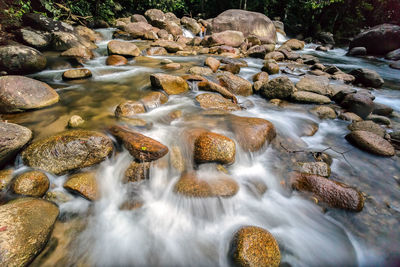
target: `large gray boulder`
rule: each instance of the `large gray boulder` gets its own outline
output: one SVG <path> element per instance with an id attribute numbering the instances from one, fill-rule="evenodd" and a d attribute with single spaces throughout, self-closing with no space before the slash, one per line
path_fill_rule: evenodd
<path id="1" fill-rule="evenodd" d="M 225 11 L 212 20 L 207 29 L 212 33 L 220 32 L 228 30 L 239 31 L 243 33 L 245 37 L 252 35 L 256 35 L 260 39 L 262 43 L 276 43 L 276 30 L 273 22 L 266 16 L 260 13 L 236 9 L 231 9 Z"/>
<path id="2" fill-rule="evenodd" d="M 365 47 L 368 54 L 375 54 L 384 55 L 396 49 L 400 48 L 400 26 L 391 24 L 381 24 L 360 33 L 350 42 L 349 49 L 351 49 L 354 47 Z"/>
<path id="3" fill-rule="evenodd" d="M 37 50 L 33 48 L 27 46 L 19 45 L 9 45 L 5 46 L 0 46 L 0 70 L 6 71 L 9 74 L 28 74 L 40 71 L 46 67 L 47 61 L 45 56 Z"/>
<path id="4" fill-rule="evenodd" d="M 59 96 L 55 90 L 45 83 L 27 77 L 10 75 L 11 76 L 6 76 L 0 77 L 0 112 L 9 113 L 41 108 L 51 105 L 59 101 Z"/>

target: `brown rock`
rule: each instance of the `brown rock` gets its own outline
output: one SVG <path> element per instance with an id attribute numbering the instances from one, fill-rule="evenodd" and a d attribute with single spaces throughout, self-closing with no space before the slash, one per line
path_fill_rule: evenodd
<path id="1" fill-rule="evenodd" d="M 88 69 L 82 68 L 78 68 L 80 69 L 72 69 L 68 70 L 63 73 L 62 78 L 65 80 L 71 80 L 84 79 L 92 77 L 92 74 L 90 70 Z"/>
<path id="2" fill-rule="evenodd" d="M 213 82 L 209 81 L 205 80 L 207 81 L 202 81 L 197 84 L 199 90 L 215 92 L 219 93 L 224 97 L 231 100 L 232 102 L 236 104 L 237 102 L 236 96 L 229 91 L 225 88 Z"/>
<path id="3" fill-rule="evenodd" d="M 157 55 L 165 55 L 167 54 L 167 50 L 163 47 L 150 47 L 146 49 L 146 54 L 150 56 Z"/>
<path id="4" fill-rule="evenodd" d="M 326 104 L 329 104 L 331 101 L 328 97 L 318 94 L 310 92 L 304 91 L 296 91 L 298 92 L 294 92 L 291 97 L 295 102 L 306 103 Z"/>
<path id="5" fill-rule="evenodd" d="M 151 46 L 162 47 L 166 49 L 169 53 L 175 53 L 179 51 L 183 51 L 184 50 L 184 46 L 173 41 L 165 40 L 158 40 L 151 45 Z"/>
<path id="6" fill-rule="evenodd" d="M 118 117 L 125 117 L 130 118 L 128 117 L 133 117 L 138 114 L 147 112 L 146 111 L 144 105 L 141 103 L 136 101 L 132 101 L 128 100 L 128 101 L 123 102 L 118 105 L 115 111 L 115 116 Z"/>
<path id="7" fill-rule="evenodd" d="M 243 33 L 238 31 L 227 30 L 221 32 L 213 33 L 208 40 L 209 45 L 212 46 L 225 45 L 233 47 L 238 47 L 244 42 L 244 38 Z"/>
<path id="8" fill-rule="evenodd" d="M 30 171 L 24 173 L 20 175 L 15 178 L 12 184 L 12 189 L 14 193 L 27 196 L 38 197 L 42 197 L 46 193 L 49 188 L 50 183 L 48 178 L 43 172 L 37 171 Z"/>
<path id="9" fill-rule="evenodd" d="M 87 48 L 83 46 L 77 46 L 79 47 L 74 47 L 67 50 L 61 53 L 61 56 L 66 57 L 70 57 L 79 58 L 87 60 L 94 58 L 94 55 L 92 51 Z"/>
<path id="10" fill-rule="evenodd" d="M 230 243 L 229 255 L 234 264 L 238 266 L 249 266 L 253 267 L 260 266 L 265 266 L 278 267 L 280 264 L 281 257 L 278 244 L 274 237 L 266 230 L 262 228 L 253 226 L 244 226 L 237 231 Z"/>
<path id="11" fill-rule="evenodd" d="M 21 149 L 30 141 L 32 137 L 32 133 L 29 129 L 19 125 L 11 123 L 4 122 L 0 122 L 0 167 L 4 165 L 14 158 L 19 151 Z"/>
<path id="12" fill-rule="evenodd" d="M 395 150 L 393 146 L 387 141 L 381 137 L 371 132 L 357 130 L 350 133 L 344 138 L 348 141 L 355 146 L 361 149 L 370 153 L 382 156 L 395 156 Z"/>
<path id="13" fill-rule="evenodd" d="M 221 70 L 227 71 L 233 74 L 239 74 L 240 70 L 240 66 L 238 64 L 230 63 L 228 64 L 227 64 L 221 67 Z"/>
<path id="14" fill-rule="evenodd" d="M 329 85 L 329 79 L 325 77 L 318 77 L 314 76 L 306 75 L 296 84 L 296 88 L 301 91 L 305 91 L 315 93 L 322 95 L 326 95 L 328 93 Z"/>
<path id="15" fill-rule="evenodd" d="M 189 87 L 186 81 L 180 77 L 159 73 L 155 74 L 152 74 L 150 77 L 151 85 L 155 88 L 163 89 L 168 95 L 172 95 L 184 93 L 188 91 Z"/>
<path id="16" fill-rule="evenodd" d="M 27 46 L 17 45 L 9 45 L 5 46 L 0 46 L 0 69 L 5 71 L 10 74 L 25 74 L 34 73 L 45 69 L 47 62 L 46 57 L 37 50 L 33 48 Z"/>
<path id="17" fill-rule="evenodd" d="M 288 77 L 284 76 L 280 76 L 271 80 L 267 83 L 262 86 L 260 90 L 261 95 L 266 98 L 269 99 L 277 98 L 280 99 L 285 99 L 290 97 L 295 91 L 295 87 L 293 83 Z"/>
<path id="18" fill-rule="evenodd" d="M 100 194 L 99 195 L 99 191 L 96 178 L 96 174 L 93 172 L 84 172 L 82 173 L 78 173 L 71 176 L 69 178 L 64 184 L 64 188 L 75 193 L 79 194 L 85 198 L 93 201 L 98 199 Z"/>
<path id="19" fill-rule="evenodd" d="M 197 173 L 193 171 L 183 173 L 177 183 L 175 184 L 174 191 L 179 194 L 189 197 L 203 198 L 212 197 L 232 197 L 238 192 L 239 188 L 238 184 L 232 179 L 225 175 L 214 177 L 210 179 L 205 179 L 199 178 Z"/>
<path id="20" fill-rule="evenodd" d="M 236 147 L 234 142 L 230 139 L 222 135 L 211 132 L 205 132 L 198 136 L 195 141 L 194 146 L 194 161 L 199 164 L 204 163 L 213 162 L 217 162 L 223 164 L 231 164 L 235 161 L 235 157 Z"/>
<path id="21" fill-rule="evenodd" d="M 165 69 L 176 70 L 180 69 L 182 68 L 181 64 L 177 63 L 168 63 L 170 64 L 166 64 L 164 67 Z"/>
<path id="22" fill-rule="evenodd" d="M 128 63 L 128 61 L 125 57 L 118 55 L 111 55 L 107 57 L 106 61 L 106 65 L 110 65 L 117 66 L 124 65 Z"/>
<path id="23" fill-rule="evenodd" d="M 285 58 L 284 54 L 282 52 L 278 51 L 272 51 L 274 52 L 270 52 L 266 54 L 264 58 L 265 60 L 269 60 L 271 59 L 277 61 L 283 61 Z"/>
<path id="24" fill-rule="evenodd" d="M 280 69 L 279 70 L 279 65 L 275 62 L 271 60 L 267 60 L 264 64 L 262 71 L 264 71 L 271 75 L 274 74 L 278 74 Z"/>
<path id="25" fill-rule="evenodd" d="M 236 95 L 247 96 L 254 94 L 253 93 L 252 88 L 252 84 L 248 81 L 229 72 L 225 72 L 224 74 L 218 76 L 218 78 L 220 85 L 226 88 L 232 93 Z"/>
<path id="26" fill-rule="evenodd" d="M 123 143 L 126 148 L 135 159 L 141 162 L 148 162 L 156 160 L 162 157 L 168 153 L 168 148 L 164 145 L 157 141 L 149 137 L 143 135 L 139 133 L 133 131 L 128 128 L 116 125 L 109 128 L 110 133 L 115 136 L 119 139 L 123 141 Z"/>
<path id="27" fill-rule="evenodd" d="M 12 179 L 13 170 L 12 169 L 8 169 L 6 170 L 1 170 L 0 173 L 0 191 L 1 191 L 9 184 Z"/>
<path id="28" fill-rule="evenodd" d="M 210 69 L 214 72 L 215 72 L 219 69 L 220 63 L 220 61 L 215 58 L 211 57 L 207 57 L 205 61 L 205 65 L 209 67 L 210 67 Z"/>
<path id="29" fill-rule="evenodd" d="M 225 111 L 234 111 L 242 109 L 236 104 L 217 94 L 205 93 L 206 94 L 201 94 L 197 96 L 196 95 L 196 99 L 199 103 L 202 108 L 207 109 L 213 109 Z"/>
<path id="30" fill-rule="evenodd" d="M 347 112 L 343 113 L 339 115 L 339 119 L 345 120 L 348 121 L 362 121 L 363 119 L 356 114 L 351 112 Z"/>
<path id="31" fill-rule="evenodd" d="M 295 39 L 291 39 L 289 40 L 284 43 L 283 42 L 283 46 L 288 47 L 292 50 L 302 50 L 304 47 L 305 43 L 302 41 Z"/>
<path id="32" fill-rule="evenodd" d="M 138 56 L 142 53 L 141 52 L 137 46 L 135 44 L 128 42 L 113 40 L 109 42 L 107 46 L 109 56 L 110 55 L 118 55 L 130 57 L 134 57 Z"/>
<path id="33" fill-rule="evenodd" d="M 321 176 L 310 174 L 298 173 L 300 172 L 295 172 L 290 175 L 292 187 L 300 191 L 305 191 L 310 192 L 319 200 L 326 203 L 330 206 L 334 208 L 338 208 L 345 209 L 353 211 L 362 211 L 364 204 L 364 199 L 361 193 L 357 190 L 345 184 L 338 182 L 330 180 Z"/>
<path id="34" fill-rule="evenodd" d="M 336 118 L 336 114 L 335 110 L 330 107 L 326 106 L 318 106 L 309 111 L 313 114 L 317 116 L 321 119 L 334 119 Z"/>
<path id="35" fill-rule="evenodd" d="M 212 75 L 213 73 L 213 72 L 210 68 L 206 67 L 193 66 L 195 67 L 191 67 L 188 71 L 190 74 L 197 75 Z"/>
<path id="36" fill-rule="evenodd" d="M 268 82 L 269 78 L 269 76 L 267 72 L 260 72 L 258 73 L 253 76 L 253 82 L 262 81 L 260 82 L 264 83 Z"/>
<path id="37" fill-rule="evenodd" d="M 231 115 L 230 120 L 231 126 L 234 133 L 237 141 L 244 150 L 253 152 L 258 150 L 262 148 L 266 143 L 268 144 L 276 137 L 276 132 L 275 128 L 272 123 L 266 120 L 258 118 L 242 117 Z"/>

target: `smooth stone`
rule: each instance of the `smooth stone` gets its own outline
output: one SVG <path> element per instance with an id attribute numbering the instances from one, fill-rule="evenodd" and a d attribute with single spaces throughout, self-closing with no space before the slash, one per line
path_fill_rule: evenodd
<path id="1" fill-rule="evenodd" d="M 226 88 L 232 93 L 235 95 L 248 96 L 253 94 L 252 88 L 252 84 L 248 81 L 244 79 L 229 72 L 226 72 L 218 76 L 218 78 L 220 85 Z"/>
<path id="2" fill-rule="evenodd" d="M 235 162 L 236 146 L 234 141 L 227 137 L 220 134 L 215 133 L 211 132 L 204 132 L 198 136 L 195 140 L 194 145 L 194 161 L 198 164 L 204 163 L 215 162 L 222 164 L 231 164 Z"/>
<path id="3" fill-rule="evenodd" d="M 78 173 L 70 176 L 63 186 L 67 190 L 80 195 L 89 200 L 93 201 L 99 199 L 100 193 L 99 191 L 95 173 L 93 172 L 81 172 L 83 173 Z"/>
<path id="4" fill-rule="evenodd" d="M 355 146 L 363 150 L 373 154 L 390 157 L 395 155 L 395 150 L 393 146 L 387 141 L 381 137 L 371 132 L 357 130 L 359 131 L 353 131 L 346 136 L 346 140 Z"/>
<path id="5" fill-rule="evenodd" d="M 310 114 L 311 113 L 317 116 L 321 119 L 335 119 L 336 117 L 336 113 L 334 109 L 330 107 L 326 106 L 318 106 L 310 110 Z"/>
<path id="6" fill-rule="evenodd" d="M 169 74 L 156 73 L 158 74 L 154 74 L 150 75 L 150 77 L 151 85 L 155 88 L 163 89 L 168 95 L 173 95 L 180 94 L 184 93 L 188 91 L 189 87 L 188 83 L 182 78 L 178 76 L 168 75 Z"/>
<path id="7" fill-rule="evenodd" d="M 290 97 L 295 91 L 295 87 L 293 83 L 288 77 L 284 76 L 280 76 L 271 80 L 267 83 L 262 86 L 260 90 L 261 95 L 265 98 L 270 99 L 276 98 L 281 99 L 286 99 Z"/>
<path id="8" fill-rule="evenodd" d="M 124 117 L 129 118 L 133 117 L 138 114 L 144 113 L 146 112 L 145 108 L 143 104 L 137 101 L 132 101 L 128 100 L 128 101 L 123 102 L 118 105 L 115 110 L 115 116 L 118 117 Z"/>
<path id="9" fill-rule="evenodd" d="M 81 68 L 77 69 L 72 69 L 68 70 L 63 73 L 62 78 L 65 80 L 73 80 L 84 79 L 92 77 L 92 74 L 90 70 L 88 69 Z"/>
<path id="10" fill-rule="evenodd" d="M 308 103 L 325 104 L 329 104 L 331 101 L 328 97 L 318 94 L 310 92 L 304 91 L 296 91 L 298 92 L 294 92 L 291 97 L 294 101 L 302 103 Z"/>
<path id="11" fill-rule="evenodd" d="M 116 55 L 132 57 L 136 57 L 140 55 L 142 53 L 139 49 L 135 44 L 128 42 L 113 40 L 107 44 L 108 54 L 111 55 Z"/>
<path id="12" fill-rule="evenodd" d="M 67 126 L 70 128 L 75 128 L 79 127 L 86 122 L 78 115 L 73 115 L 69 120 Z"/>
<path id="13" fill-rule="evenodd" d="M 106 65 L 118 66 L 125 65 L 129 62 L 128 61 L 124 56 L 118 55 L 111 55 L 107 57 L 106 61 Z"/>
<path id="14" fill-rule="evenodd" d="M 46 193 L 50 186 L 50 182 L 47 176 L 43 172 L 37 171 L 30 171 L 22 174 L 18 176 L 13 180 L 12 185 L 12 189 L 14 193 L 21 195 L 35 197 L 42 197 Z"/>
<path id="15" fill-rule="evenodd" d="M 218 94 L 206 93 L 196 96 L 196 101 L 199 102 L 200 106 L 204 109 L 211 109 L 227 111 L 232 111 L 241 110 L 240 106 L 225 98 Z"/>
<path id="16" fill-rule="evenodd" d="M 12 159 L 19 151 L 21 149 L 31 140 L 32 136 L 32 132 L 28 128 L 12 123 L 0 122 L 0 166 L 2 166 Z"/>
<path id="17" fill-rule="evenodd" d="M 312 174 L 322 176 L 327 178 L 330 176 L 331 172 L 330 166 L 327 163 L 323 162 L 297 162 L 294 168 L 297 171 L 303 173 Z"/>
<path id="18" fill-rule="evenodd" d="M 0 46 L 0 69 L 5 71 L 9 74 L 28 74 L 38 72 L 45 69 L 47 62 L 46 57 L 41 53 L 37 50 L 31 47 L 20 45 L 10 45 L 6 46 Z"/>
<path id="19" fill-rule="evenodd" d="M 386 132 L 384 129 L 377 124 L 372 121 L 366 120 L 367 121 L 362 121 L 354 122 L 347 126 L 350 131 L 364 131 L 371 132 L 383 138 L 385 136 Z"/>

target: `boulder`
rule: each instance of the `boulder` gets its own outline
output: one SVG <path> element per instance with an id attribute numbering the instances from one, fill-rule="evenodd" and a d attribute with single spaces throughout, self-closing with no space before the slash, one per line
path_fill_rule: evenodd
<path id="1" fill-rule="evenodd" d="M 390 137 L 390 141 L 393 146 L 398 150 L 400 150 L 400 131 L 396 131 L 389 133 Z M 1 182 L 0 183 L 0 189 L 1 187 Z M 0 176 L 1 177 L 1 174 Z M 0 179 L 1 181 L 1 178 Z"/>
<path id="2" fill-rule="evenodd" d="M 349 49 L 352 49 L 354 47 L 366 47 L 368 54 L 373 54 L 384 55 L 396 49 L 400 48 L 400 26 L 391 24 L 382 24 L 366 30 L 362 32 L 353 38 L 349 45 Z"/>
<path id="3" fill-rule="evenodd" d="M 318 200 L 327 204 L 333 208 L 337 208 L 349 210 L 358 212 L 362 210 L 364 205 L 364 198 L 361 193 L 356 189 L 349 186 L 345 184 L 328 179 L 324 177 L 316 175 L 297 172 L 290 173 L 290 180 L 293 188 L 299 191 L 312 193 L 314 197 L 318 199 Z"/>
<path id="4" fill-rule="evenodd" d="M 151 45 L 152 46 L 157 46 L 165 48 L 169 53 L 175 53 L 179 51 L 183 51 L 184 50 L 183 45 L 177 43 L 177 42 L 166 40 L 158 40 Z"/>
<path id="5" fill-rule="evenodd" d="M 28 74 L 38 72 L 45 69 L 47 62 L 46 57 L 37 50 L 33 48 L 27 46 L 19 45 L 9 45 L 5 46 L 0 46 L 0 70 L 5 71 L 9 74 Z"/>
<path id="6" fill-rule="evenodd" d="M 232 197 L 238 192 L 239 188 L 238 184 L 234 180 L 229 177 L 225 175 L 218 175 L 215 177 L 208 177 L 205 180 L 203 177 L 199 177 L 198 173 L 192 171 L 184 172 L 174 187 L 174 192 L 181 195 L 188 197 L 198 198 L 221 197 Z"/>
<path id="7" fill-rule="evenodd" d="M 220 134 L 215 133 L 211 132 L 204 132 L 198 136 L 195 140 L 194 145 L 194 161 L 198 164 L 205 163 L 214 162 L 222 164 L 231 164 L 235 161 L 235 157 L 236 147 L 234 141 Z"/>
<path id="8" fill-rule="evenodd" d="M 151 138 L 134 131 L 126 127 L 118 126 L 116 125 L 109 128 L 110 133 L 122 141 L 125 147 L 136 160 L 142 162 L 148 162 L 156 160 L 165 156 L 168 152 L 168 148 L 164 145 L 157 141 Z"/>
<path id="9" fill-rule="evenodd" d="M 201 94 L 196 96 L 196 101 L 199 102 L 200 106 L 204 109 L 212 109 L 224 111 L 234 111 L 241 110 L 241 107 L 218 94 L 206 93 L 205 94 Z"/>
<path id="10" fill-rule="evenodd" d="M 352 124 L 348 125 L 348 129 L 351 131 L 364 131 L 371 132 L 383 138 L 385 136 L 386 132 L 384 129 L 377 124 L 372 121 L 361 121 L 357 122 L 353 122 Z"/>
<path id="11" fill-rule="evenodd" d="M 366 120 L 370 120 L 378 124 L 385 125 L 389 126 L 390 128 L 391 124 L 392 124 L 390 119 L 385 116 L 375 115 L 376 114 L 371 114 L 367 116 L 368 117 L 364 119 Z"/>
<path id="12" fill-rule="evenodd" d="M 131 22 L 143 22 L 148 23 L 147 19 L 142 15 L 139 14 L 135 14 L 131 16 Z"/>
<path id="13" fill-rule="evenodd" d="M 330 107 L 326 106 L 318 106 L 309 111 L 313 114 L 317 116 L 321 119 L 335 119 L 336 117 L 336 113 L 334 109 Z"/>
<path id="14" fill-rule="evenodd" d="M 340 119 L 348 121 L 362 121 L 363 119 L 356 114 L 351 112 L 343 112 L 345 113 L 341 113 L 338 117 Z"/>
<path id="15" fill-rule="evenodd" d="M 361 117 L 363 119 L 364 119 L 372 112 L 374 107 L 373 100 L 368 95 L 361 93 L 358 92 L 354 94 L 349 94 L 345 96 L 343 100 L 340 104 L 341 106 L 349 111 L 354 113 Z"/>
<path id="16" fill-rule="evenodd" d="M 0 220 L 1 224 L 0 239 L 0 254 L 1 252 L 0 263 L 1 266 L 27 266 L 42 250 L 45 247 L 59 213 L 57 206 L 47 201 L 34 198 L 21 198 L 11 201 L 4 205 L 0 205 Z"/>
<path id="17" fill-rule="evenodd" d="M 334 46 L 335 44 L 334 38 L 332 33 L 328 32 L 318 32 L 316 36 L 317 41 L 321 42 L 322 44 L 327 45 Z"/>
<path id="18" fill-rule="evenodd" d="M 98 47 L 92 42 L 74 33 L 70 32 L 56 31 L 57 32 L 52 32 L 52 39 L 51 46 L 53 50 L 58 51 L 64 51 L 74 47 L 83 46 L 89 49 L 94 49 Z"/>
<path id="19" fill-rule="evenodd" d="M 115 116 L 118 117 L 124 117 L 128 118 L 133 117 L 138 114 L 147 112 L 146 111 L 145 108 L 143 104 L 137 101 L 132 101 L 128 100 L 121 103 L 116 107 L 115 112 Z"/>
<path id="20" fill-rule="evenodd" d="M 195 67 L 191 67 L 188 71 L 190 74 L 197 75 L 203 75 L 207 76 L 208 75 L 212 75 L 213 73 L 213 72 L 210 68 L 206 67 L 205 67 L 193 66 Z"/>
<path id="21" fill-rule="evenodd" d="M 225 31 L 214 33 L 209 37 L 208 42 L 209 46 L 214 46 L 225 45 L 233 47 L 238 47 L 243 43 L 245 39 L 242 32 L 238 31 L 229 30 Z"/>
<path id="22" fill-rule="evenodd" d="M 113 40 L 109 42 L 107 46 L 109 56 L 110 55 L 117 55 L 130 57 L 134 57 L 138 56 L 142 53 L 141 52 L 137 46 L 135 44 L 128 42 Z"/>
<path id="23" fill-rule="evenodd" d="M 45 83 L 23 76 L 4 76 L 0 78 L 0 112 L 10 113 L 23 111 L 33 109 L 37 109 L 49 106 L 59 101 L 59 96 L 55 90 Z"/>
<path id="24" fill-rule="evenodd" d="M 84 79 L 92 77 L 92 73 L 91 72 L 89 69 L 81 68 L 77 68 L 79 69 L 71 69 L 64 72 L 62 76 L 63 80 L 73 80 Z"/>
<path id="25" fill-rule="evenodd" d="M 61 56 L 66 57 L 72 57 L 74 58 L 88 60 L 94 58 L 94 56 L 93 52 L 89 49 L 83 46 L 77 46 L 79 47 L 74 47 L 67 50 L 61 53 Z"/>
<path id="26" fill-rule="evenodd" d="M 266 120 L 260 118 L 242 117 L 231 115 L 229 119 L 230 126 L 232 130 L 239 145 L 246 151 L 254 152 L 260 150 L 264 145 L 268 145 L 276 136 L 276 131 L 274 125 L 270 122 Z"/>
<path id="27" fill-rule="evenodd" d="M 184 16 L 186 17 L 182 17 L 180 21 L 182 25 L 190 31 L 195 35 L 199 34 L 201 30 L 201 26 L 197 22 L 195 19 L 191 18 Z"/>
<path id="28" fill-rule="evenodd" d="M 79 25 L 75 27 L 75 30 L 77 34 L 93 42 L 101 41 L 102 39 L 102 38 L 101 34 L 87 27 L 80 25 Z"/>
<path id="29" fill-rule="evenodd" d="M 166 55 L 168 53 L 166 49 L 162 47 L 150 47 L 145 50 L 145 53 L 150 56 L 157 55 Z"/>
<path id="30" fill-rule="evenodd" d="M 50 186 L 50 182 L 47 176 L 43 172 L 37 171 L 30 171 L 22 174 L 18 176 L 13 180 L 12 185 L 12 191 L 17 194 L 22 195 L 36 197 L 42 197 L 46 193 Z"/>
<path id="31" fill-rule="evenodd" d="M 238 64 L 234 64 L 231 63 L 227 64 L 221 67 L 220 69 L 224 71 L 229 72 L 233 74 L 238 74 L 240 73 L 240 69 L 241 69 L 239 65 Z"/>
<path id="32" fill-rule="evenodd" d="M 19 151 L 22 148 L 30 141 L 32 137 L 32 133 L 29 129 L 19 125 L 11 123 L 4 122 L 0 122 L 0 167 L 7 163 L 9 161 L 13 159 L 13 158 Z"/>
<path id="33" fill-rule="evenodd" d="M 236 231 L 230 243 L 228 254 L 233 266 L 267 266 L 276 267 L 280 266 L 281 257 L 279 247 L 277 242 L 271 233 L 262 228 L 253 226 L 245 226 Z"/>
<path id="34" fill-rule="evenodd" d="M 393 112 L 393 109 L 390 107 L 386 105 L 379 103 L 374 102 L 374 108 L 372 113 L 378 115 L 386 116 L 390 116 Z"/>
<path id="35" fill-rule="evenodd" d="M 163 90 L 169 95 L 173 95 L 180 94 L 184 93 L 188 91 L 189 87 L 188 83 L 182 78 L 178 76 L 168 75 L 169 74 L 156 73 L 158 74 L 154 74 L 150 75 L 150 78 L 151 84 L 154 88 Z"/>
<path id="36" fill-rule="evenodd" d="M 294 165 L 294 170 L 295 170 L 301 173 L 311 174 L 321 176 L 328 178 L 330 176 L 331 172 L 330 166 L 327 163 L 323 162 L 297 162 L 295 166 Z"/>
<path id="37" fill-rule="evenodd" d="M 305 75 L 297 84 L 296 82 L 296 88 L 300 91 L 305 91 L 315 93 L 322 95 L 327 95 L 329 87 L 329 79 L 326 77 L 321 76 L 319 77 L 309 75 Z"/>
<path id="38" fill-rule="evenodd" d="M 116 55 L 111 55 L 107 57 L 106 61 L 106 65 L 118 66 L 125 65 L 129 62 L 128 61 L 124 56 Z"/>
<path id="39" fill-rule="evenodd" d="M 262 85 L 260 92 L 262 96 L 268 99 L 278 98 L 281 99 L 286 99 L 290 97 L 295 91 L 295 87 L 293 83 L 288 77 L 284 76 L 280 76 L 271 80 L 267 83 Z"/>
<path id="40" fill-rule="evenodd" d="M 304 47 L 305 43 L 302 41 L 295 39 L 289 39 L 291 40 L 287 40 L 285 43 L 284 42 L 282 46 L 290 48 L 292 50 L 302 50 Z"/>
<path id="41" fill-rule="evenodd" d="M 382 156 L 386 156 L 390 157 L 395 155 L 395 150 L 393 146 L 387 141 L 381 137 L 371 132 L 359 130 L 357 130 L 350 133 L 344 138 L 348 141 L 355 146 L 361 149 L 370 153 Z"/>
<path id="42" fill-rule="evenodd" d="M 250 57 L 265 59 L 266 54 L 273 52 L 275 48 L 275 45 L 273 44 L 265 44 L 263 45 L 256 45 L 247 50 L 247 55 Z"/>
<path id="43" fill-rule="evenodd" d="M 253 93 L 252 88 L 252 84 L 248 81 L 247 80 L 233 74 L 229 72 L 226 72 L 218 76 L 218 80 L 221 86 L 225 87 L 226 88 L 232 93 L 236 95 L 247 96 L 252 95 Z"/>
<path id="44" fill-rule="evenodd" d="M 25 164 L 33 168 L 36 168 L 59 175 L 74 170 L 91 166 L 100 162 L 107 158 L 113 152 L 113 147 L 111 139 L 105 135 L 99 132 L 83 130 L 72 130 L 42 139 L 34 142 L 25 149 L 22 153 L 22 158 Z"/>
<path id="45" fill-rule="evenodd" d="M 272 21 L 266 16 L 260 13 L 247 11 L 245 10 L 231 9 L 225 11 L 217 16 L 216 18 L 212 19 L 210 24 L 207 28 L 212 33 L 222 32 L 228 30 L 239 31 L 243 33 L 244 37 L 251 35 L 255 35 L 260 39 L 262 43 L 269 43 L 271 44 L 276 42 L 276 30 L 274 25 Z"/>
<path id="46" fill-rule="evenodd" d="M 210 68 L 213 72 L 216 72 L 219 68 L 220 64 L 221 64 L 219 60 L 213 57 L 207 57 L 204 64 Z"/>
<path id="47" fill-rule="evenodd" d="M 125 174 L 123 180 L 124 183 L 131 182 L 138 182 L 149 179 L 149 175 L 151 164 L 150 162 L 142 162 L 140 163 L 136 162 L 132 162 L 129 166 L 125 172 Z"/>
<path id="48" fill-rule="evenodd" d="M 354 47 L 350 49 L 349 49 L 348 53 L 345 55 L 350 56 L 363 56 L 367 54 L 367 49 L 364 47 Z"/>
<path id="49" fill-rule="evenodd" d="M 131 37 L 136 39 L 139 38 L 143 38 L 143 40 L 146 36 L 146 33 L 151 32 L 153 29 L 153 27 L 149 24 L 146 22 L 133 22 L 135 23 L 130 23 L 126 24 L 122 27 L 125 32 L 129 33 Z"/>
<path id="50" fill-rule="evenodd" d="M 376 71 L 371 70 L 363 68 L 359 68 L 361 69 L 356 69 L 351 71 L 349 74 L 354 76 L 355 78 L 354 84 L 355 83 L 360 83 L 365 86 L 368 87 L 372 87 L 377 88 L 381 87 L 384 83 L 384 81 Z"/>
<path id="51" fill-rule="evenodd" d="M 267 59 L 272 59 L 276 61 L 283 61 L 285 59 L 285 55 L 282 52 L 278 51 L 272 51 L 274 52 L 270 52 L 265 55 L 264 59 L 269 60 Z"/>
<path id="52" fill-rule="evenodd" d="M 280 69 L 279 70 L 279 65 L 273 60 L 266 60 L 263 67 L 262 66 L 262 71 L 264 71 L 271 75 L 276 74 L 278 74 Z"/>
<path id="53" fill-rule="evenodd" d="M 329 104 L 331 101 L 328 97 L 318 94 L 310 92 L 304 91 L 296 91 L 298 92 L 294 92 L 291 96 L 291 99 L 296 102 L 305 103 L 325 104 Z"/>
<path id="54" fill-rule="evenodd" d="M 51 38 L 51 34 L 41 31 L 37 31 L 23 28 L 18 31 L 18 34 L 23 42 L 25 44 L 30 47 L 33 47 L 40 50 L 42 49 L 46 49 L 50 44 Z"/>
<path id="55" fill-rule="evenodd" d="M 73 26 L 70 25 L 64 22 L 54 20 L 48 17 L 38 13 L 27 13 L 23 15 L 22 19 L 25 25 L 28 25 L 36 29 L 47 32 L 63 31 L 66 32 L 73 32 L 74 30 Z"/>
<path id="56" fill-rule="evenodd" d="M 83 173 L 78 173 L 70 176 L 63 186 L 64 188 L 73 193 L 76 193 L 80 195 L 89 200 L 93 201 L 98 199 L 100 194 L 97 183 L 96 176 L 94 172 L 81 172 Z"/>

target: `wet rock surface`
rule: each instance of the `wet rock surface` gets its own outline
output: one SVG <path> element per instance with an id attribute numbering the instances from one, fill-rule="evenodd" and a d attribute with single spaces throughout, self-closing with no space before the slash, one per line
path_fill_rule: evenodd
<path id="1" fill-rule="evenodd" d="M 68 179 L 64 184 L 63 187 L 68 190 L 74 193 L 76 193 L 80 195 L 89 200 L 96 200 L 99 198 L 100 194 L 98 187 L 96 178 L 96 174 L 92 172 L 85 172 L 81 173 L 78 173 L 71 176 Z"/>
<path id="2" fill-rule="evenodd" d="M 279 266 L 281 258 L 279 247 L 277 242 L 270 232 L 262 228 L 253 226 L 244 226 L 235 233 L 231 241 L 229 251 L 229 255 L 233 263 L 238 266 Z"/>
<path id="3" fill-rule="evenodd" d="M 222 135 L 216 133 L 210 132 L 206 132 L 199 135 L 196 139 L 194 143 L 194 161 L 199 164 L 203 163 L 212 162 L 217 162 L 223 164 L 232 164 L 235 160 L 236 150 L 236 146 L 234 142 L 230 139 Z"/>
<path id="4" fill-rule="evenodd" d="M 1 147 L 0 152 L 0 167 L 6 163 L 14 157 L 20 149 L 21 149 L 30 141 L 32 137 L 32 133 L 29 129 L 19 125 L 11 123 L 0 122 L 0 143 Z"/>
<path id="5" fill-rule="evenodd" d="M 36 141 L 27 147 L 22 153 L 22 158 L 25 164 L 31 167 L 40 169 L 57 174 L 62 174 L 72 170 L 78 169 L 91 166 L 100 162 L 107 158 L 113 150 L 112 141 L 105 135 L 99 132 L 82 130 L 73 130 Z"/>
<path id="6" fill-rule="evenodd" d="M 356 130 L 347 135 L 346 134 L 346 139 L 351 143 L 359 148 L 368 152 L 374 154 L 382 156 L 393 156 L 395 153 L 393 146 L 387 141 L 378 135 L 368 131 Z"/>
<path id="7" fill-rule="evenodd" d="M 13 180 L 12 187 L 13 192 L 17 194 L 22 195 L 36 197 L 42 197 L 46 193 L 50 186 L 50 182 L 47 176 L 43 172 L 37 171 L 30 171 L 22 174 L 18 176 Z"/>

